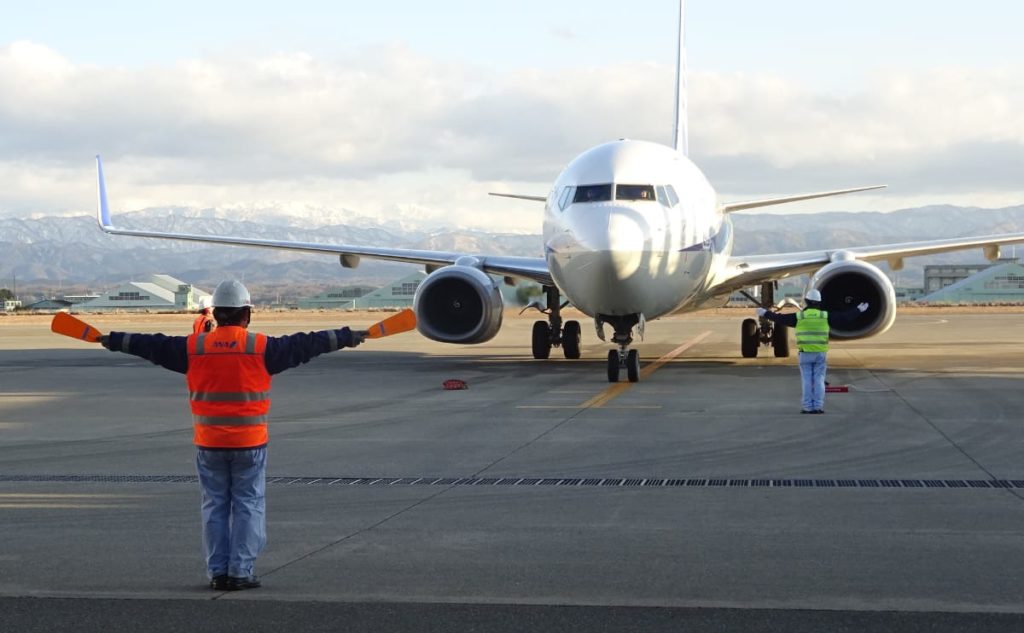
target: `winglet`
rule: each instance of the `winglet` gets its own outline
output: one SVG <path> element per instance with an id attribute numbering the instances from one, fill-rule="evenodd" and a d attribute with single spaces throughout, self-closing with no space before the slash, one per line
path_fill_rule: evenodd
<path id="1" fill-rule="evenodd" d="M 96 155 L 98 194 L 98 198 L 97 221 L 101 229 L 108 232 L 113 228 L 111 221 L 102 162 L 100 155 Z"/>

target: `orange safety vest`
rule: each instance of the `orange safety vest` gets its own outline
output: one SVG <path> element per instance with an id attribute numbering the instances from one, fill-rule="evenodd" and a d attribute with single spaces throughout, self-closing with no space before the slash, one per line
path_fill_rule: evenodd
<path id="1" fill-rule="evenodd" d="M 193 333 L 199 333 L 211 331 L 214 329 L 214 320 L 208 315 L 204 313 L 195 319 L 193 326 Z"/>
<path id="2" fill-rule="evenodd" d="M 189 335 L 187 343 L 188 367 L 186 375 L 193 418 L 195 446 L 210 448 L 248 448 L 262 446 L 268 442 L 268 415 L 270 408 L 271 376 L 266 369 L 264 356 L 267 340 L 266 335 L 251 333 L 241 326 L 222 326 L 210 332 Z"/>

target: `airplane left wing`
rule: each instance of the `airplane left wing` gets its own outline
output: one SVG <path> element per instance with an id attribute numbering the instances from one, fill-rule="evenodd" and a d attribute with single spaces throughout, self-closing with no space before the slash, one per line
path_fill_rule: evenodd
<path id="1" fill-rule="evenodd" d="M 299 242 L 239 237 L 190 234 L 147 231 L 117 228 L 112 224 L 107 197 L 105 180 L 101 158 L 97 156 L 98 207 L 97 218 L 100 228 L 109 234 L 223 244 L 251 246 L 313 253 L 338 255 L 343 267 L 354 268 L 362 257 L 381 260 L 418 264 L 437 267 L 455 264 L 461 260 L 491 274 L 526 279 L 545 285 L 554 285 L 544 258 L 483 255 L 440 251 L 324 244 L 311 242 Z"/>
<path id="2" fill-rule="evenodd" d="M 887 261 L 894 269 L 900 269 L 904 258 L 928 255 L 982 247 L 987 258 L 991 260 L 998 258 L 1000 246 L 1024 242 L 1024 233 L 1006 234 L 924 241 L 777 254 L 741 256 L 731 257 L 724 270 L 715 279 L 707 294 L 711 296 L 719 296 L 764 282 L 812 272 L 829 263 L 846 259 L 853 259 L 865 261 Z"/>

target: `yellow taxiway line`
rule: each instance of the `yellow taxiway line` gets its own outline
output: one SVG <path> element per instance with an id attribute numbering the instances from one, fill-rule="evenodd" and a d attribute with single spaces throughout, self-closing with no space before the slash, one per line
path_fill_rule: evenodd
<path id="1" fill-rule="evenodd" d="M 710 330 L 702 333 L 666 354 L 657 360 L 650 363 L 640 371 L 640 377 L 645 378 L 673 359 L 703 340 L 711 334 Z M 604 408 L 607 403 L 629 390 L 635 383 L 626 382 L 612 384 L 602 392 L 584 403 L 578 408 Z"/>

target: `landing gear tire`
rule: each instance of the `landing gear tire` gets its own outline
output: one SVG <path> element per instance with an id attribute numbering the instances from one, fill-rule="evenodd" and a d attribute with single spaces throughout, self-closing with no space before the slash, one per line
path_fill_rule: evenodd
<path id="1" fill-rule="evenodd" d="M 610 350 L 608 354 L 608 361 L 607 365 L 608 381 L 616 384 L 619 380 L 620 368 L 619 353 L 615 350 Z"/>
<path id="2" fill-rule="evenodd" d="M 775 357 L 790 357 L 790 352 L 788 330 L 789 329 L 776 323 L 772 333 L 772 343 Z"/>
<path id="3" fill-rule="evenodd" d="M 532 332 L 532 350 L 534 359 L 549 359 L 551 348 L 552 347 L 550 337 L 551 331 L 549 325 L 544 321 L 535 321 Z"/>
<path id="4" fill-rule="evenodd" d="M 565 323 L 562 335 L 562 345 L 565 358 L 570 359 L 579 359 L 581 355 L 580 351 L 581 333 L 581 328 L 578 321 L 571 320 Z"/>
<path id="5" fill-rule="evenodd" d="M 639 356 L 637 350 L 629 350 L 626 360 L 627 375 L 629 382 L 634 383 L 639 381 L 640 367 Z"/>
<path id="6" fill-rule="evenodd" d="M 753 358 L 757 357 L 759 342 L 759 333 L 758 322 L 754 319 L 744 319 L 741 325 L 741 353 L 743 358 Z"/>

